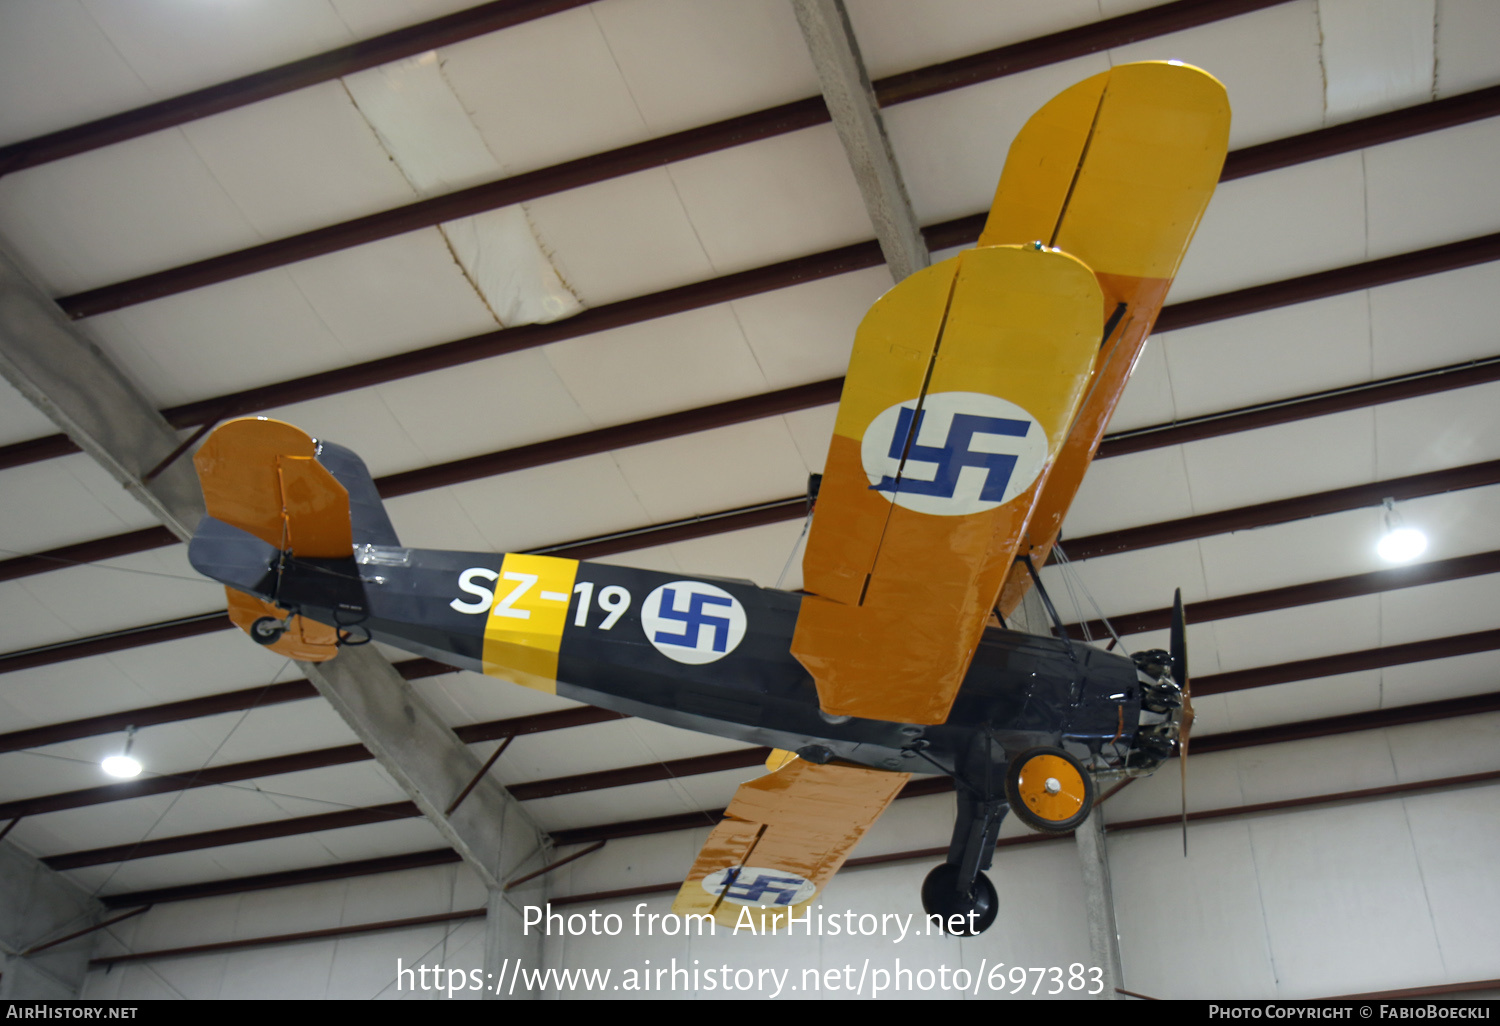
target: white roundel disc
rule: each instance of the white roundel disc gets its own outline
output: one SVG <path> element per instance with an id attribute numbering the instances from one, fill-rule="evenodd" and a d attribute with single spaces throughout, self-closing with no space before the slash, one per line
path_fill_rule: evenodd
<path id="1" fill-rule="evenodd" d="M 680 663 L 701 664 L 715 661 L 734 651 L 744 637 L 747 625 L 746 615 L 741 603 L 726 591 L 713 585 L 697 581 L 675 581 L 659 586 L 647 596 L 641 612 L 641 624 L 648 640 L 659 652 Z"/>
<path id="2" fill-rule="evenodd" d="M 707 892 L 716 896 L 723 893 L 725 900 L 743 905 L 788 907 L 810 900 L 817 892 L 817 884 L 794 873 L 758 867 L 747 866 L 743 867 L 726 867 L 712 872 L 702 880 L 702 886 Z M 732 875 L 733 879 L 726 892 L 726 882 Z"/>
<path id="3" fill-rule="evenodd" d="M 928 394 L 917 417 L 915 399 L 890 407 L 878 415 L 865 430 L 861 448 L 862 465 L 872 488 L 899 506 L 930 515 L 965 515 L 995 509 L 1030 488 L 1045 467 L 1049 453 L 1045 429 L 1028 411 L 1010 401 L 982 393 L 946 392 Z M 905 454 L 905 463 L 898 482 L 897 475 Z M 915 436 L 908 441 L 915 420 Z"/>

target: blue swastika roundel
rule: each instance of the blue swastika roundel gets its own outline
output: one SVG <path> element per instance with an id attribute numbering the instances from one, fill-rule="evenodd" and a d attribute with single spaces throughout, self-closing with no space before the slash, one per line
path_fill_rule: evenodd
<path id="1" fill-rule="evenodd" d="M 702 886 L 709 893 L 715 895 L 723 894 L 725 900 L 744 905 L 789 907 L 809 900 L 817 893 L 816 884 L 794 873 L 750 866 L 722 868 L 711 873 L 702 880 Z"/>
<path id="2" fill-rule="evenodd" d="M 716 661 L 733 651 L 743 639 L 747 624 L 746 614 L 740 602 L 723 589 L 700 581 L 676 581 L 658 587 L 649 594 L 642 608 L 641 624 L 648 640 L 659 652 L 680 663 L 701 664 Z"/>
<path id="3" fill-rule="evenodd" d="M 982 393 L 946 392 L 928 394 L 919 409 L 915 399 L 887 408 L 869 424 L 862 439 L 861 458 L 870 486 L 895 504 L 920 513 L 936 515 L 964 515 L 990 510 L 1010 501 L 1031 486 L 1045 466 L 1048 454 L 1046 432 L 1030 413 L 1012 402 Z"/>

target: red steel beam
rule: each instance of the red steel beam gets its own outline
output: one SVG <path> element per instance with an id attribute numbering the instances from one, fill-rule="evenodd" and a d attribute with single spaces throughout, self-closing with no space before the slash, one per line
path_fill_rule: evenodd
<path id="1" fill-rule="evenodd" d="M 1295 681 L 1309 680 L 1442 658 L 1448 658 L 1500 649 L 1500 630 L 1489 630 L 1460 635 L 1346 653 L 1194 678 L 1191 685 L 1194 695 L 1206 696 Z"/>
<path id="2" fill-rule="evenodd" d="M 602 306 L 554 324 L 517 326 L 347 367 L 163 410 L 168 420 L 178 427 L 195 427 L 212 420 L 346 391 L 646 320 L 879 264 L 883 259 L 876 243 L 872 241 Z M 1330 128 L 1231 153 L 1225 174 L 1240 177 L 1345 151 L 1443 128 L 1500 113 L 1500 86 Z M 0 447 L 0 469 L 77 451 L 65 435 L 56 435 Z M 929 245 L 935 250 L 974 242 L 983 226 L 983 213 L 923 229 Z M 1296 292 L 1295 287 L 1281 282 L 1281 290 L 1237 296 L 1240 303 L 1269 302 Z M 1347 284 L 1336 276 L 1304 285 L 1308 298 L 1337 293 L 1317 291 Z M 1166 308 L 1157 330 L 1173 327 L 1173 307 Z M 1203 317 L 1207 308 L 1201 305 L 1188 308 L 1192 316 Z"/>
<path id="3" fill-rule="evenodd" d="M 1069 540 L 1064 549 L 1072 560 L 1080 560 L 1377 505 L 1386 497 L 1405 499 L 1500 483 L 1500 460 L 1406 477 Z M 1197 617 L 1222 618 L 1265 609 L 1330 600 L 1343 588 L 1347 596 L 1385 589 L 1381 581 L 1393 582 L 1408 578 L 1415 584 L 1489 572 L 1485 554 L 1350 577 L 1222 600 L 1217 604 L 1197 604 Z M 751 507 L 746 511 L 685 520 L 654 528 L 577 541 L 537 550 L 549 554 L 583 559 L 805 517 L 807 500 L 799 496 Z M 94 655 L 102 639 L 88 639 L 0 657 L 0 672 Z M 105 636 L 112 651 L 165 639 L 153 632 L 170 624 L 147 627 Z M 449 672 L 453 669 L 426 659 L 400 664 L 409 667 L 425 666 L 420 675 Z M 1133 626 L 1137 622 L 1126 616 L 1116 628 L 1127 633 L 1157 628 Z M 1136 614 L 1144 624 L 1157 622 L 1159 612 Z M 1091 620 L 1089 628 L 1103 634 L 1103 623 Z"/>
<path id="4" fill-rule="evenodd" d="M 1428 986 L 1336 996 L 1313 1000 L 1343 1001 L 1410 1000 L 1418 998 L 1490 991 L 1500 991 L 1500 978 L 1484 980 L 1477 980 Z"/>
<path id="5" fill-rule="evenodd" d="M 1500 770 L 1437 779 L 1414 781 L 1348 791 L 1186 813 L 1186 819 L 1191 822 L 1338 803 L 1346 803 L 1433 790 L 1458 788 L 1500 780 Z M 1180 812 L 1171 815 L 1145 818 L 1105 825 L 1108 833 L 1164 826 L 1176 826 L 1182 824 L 1183 816 Z"/>
<path id="6" fill-rule="evenodd" d="M 432 198 L 59 299 L 62 310 L 74 319 L 91 316 L 449 221 L 826 123 L 830 118 L 822 96 L 811 97 Z M 1283 3 L 1288 0 L 1181 0 L 1171 3 L 874 82 L 877 100 L 883 105 L 904 102 L 1242 14 Z"/>
<path id="7" fill-rule="evenodd" d="M 1500 691 L 1484 694 L 1326 717 L 1308 721 L 1219 733 L 1191 739 L 1194 755 L 1334 735 L 1500 711 Z"/>
<path id="8" fill-rule="evenodd" d="M 0 147 L 0 175 L 111 145 L 499 30 L 586 3 L 592 0 L 498 0 L 441 18 L 396 30 L 364 41 L 111 116 Z M 882 101 L 888 105 L 1026 69 L 1200 24 L 1193 9 L 1204 5 L 1172 4 L 1025 42 L 883 80 Z"/>
<path id="9" fill-rule="evenodd" d="M 462 858 L 450 848 L 443 848 L 329 865 L 168 887 L 146 891 L 117 894 L 97 898 L 108 908 L 120 908 L 285 887 L 459 862 Z"/>
<path id="10" fill-rule="evenodd" d="M 405 801 L 353 809 L 125 844 L 52 856 L 43 861 L 52 868 L 62 870 L 208 848 L 416 817 L 423 815 L 413 803 Z M 506 738 L 623 718 L 621 714 L 585 707 L 476 725 L 459 731 L 462 740 L 471 743 L 500 736 Z M 703 772 L 687 768 L 684 772 Z"/>
<path id="11" fill-rule="evenodd" d="M 1170 331 L 1390 284 L 1500 259 L 1500 232 L 1307 275 L 1296 278 L 1175 304 L 1164 308 L 1154 327 L 1155 332 Z"/>
<path id="12" fill-rule="evenodd" d="M 1500 459 L 1456 468 L 1376 482 L 1149 525 L 1065 540 L 1063 545 L 1070 559 L 1075 561 L 1131 551 L 1367 507 L 1378 507 L 1386 497 L 1402 500 L 1500 483 Z"/>
<path id="13" fill-rule="evenodd" d="M 76 659 L 209 634 L 233 627 L 224 611 L 220 611 L 106 633 L 86 638 L 0 654 L 0 674 Z"/>
<path id="14" fill-rule="evenodd" d="M 1196 753 L 1205 753 L 1420 722 L 1500 711 L 1500 692 L 1481 695 L 1206 736 L 1193 742 Z M 449 848 L 398 856 L 187 885 L 161 889 L 104 896 L 100 899 L 106 907 L 115 908 L 220 895 L 456 862 L 460 857 Z M 552 836 L 559 845 L 700 827 L 724 810 L 704 810 L 679 816 L 624 822 L 558 832 Z M 900 797 L 942 793 L 953 788 L 948 778 L 930 778 L 911 782 Z"/>
<path id="15" fill-rule="evenodd" d="M 146 905 L 138 908 L 131 912 L 98 922 L 49 941 L 31 947 L 19 953 L 21 957 L 29 957 L 41 952 L 114 925 L 149 911 L 152 906 Z"/>
<path id="16" fill-rule="evenodd" d="M 1096 453 L 1097 460 L 1323 416 L 1500 381 L 1500 356 L 1482 359 L 1304 395 L 1118 433 L 1106 437 Z"/>
<path id="17" fill-rule="evenodd" d="M 121 731 L 130 726 L 145 727 L 317 697 L 317 692 L 307 680 L 298 680 L 20 730 L 0 735 L 0 753 L 36 748 L 80 738 Z M 468 744 L 622 718 L 622 714 L 585 706 L 577 708 L 455 727 L 455 732 Z M 399 674 L 408 681 L 457 671 L 452 667 L 429 659 L 414 659 L 394 664 Z"/>
<path id="18" fill-rule="evenodd" d="M 1372 798 L 1461 787 L 1500 779 L 1500 770 L 1464 776 L 1412 782 L 1384 787 L 1320 795 L 1189 813 L 1188 820 L 1204 820 L 1368 800 Z M 681 883 L 662 883 L 552 898 L 550 903 L 557 907 L 677 891 Z M 844 868 L 941 857 L 949 851 L 947 845 L 848 859 Z M 1057 834 L 1033 834 L 1004 838 L 995 845 L 1000 848 L 1071 839 L 1072 832 Z M 1180 823 L 1180 814 L 1156 819 L 1134 821 L 1106 825 L 1109 832 Z M 1456 989 L 1479 989 L 1479 984 L 1454 985 Z M 1421 993 L 1437 993 L 1439 988 L 1422 988 Z"/>
<path id="19" fill-rule="evenodd" d="M 397 495 L 640 444 L 836 402 L 842 387 L 842 377 L 527 445 L 388 476 L 376 482 L 385 496 Z M 1490 382 L 1500 375 L 1500 362 L 1490 359 L 1333 391 L 1204 418 L 1185 424 L 1130 432 L 1119 440 L 1107 439 L 1099 454 L 1101 458 L 1375 404 Z M 1188 306 L 1194 324 L 1443 271 L 1500 258 L 1500 233 L 1173 306 L 1164 309 L 1157 327 L 1170 323 L 1177 309 Z M 152 528 L 0 561 L 0 581 L 42 572 L 72 563 L 104 559 L 176 543 L 177 539 L 163 528 Z M 3 455 L 16 447 L 0 447 L 0 470 L 5 467 Z M 313 376 L 331 382 L 344 372 Z M 861 243 L 878 257 L 878 246 Z M 499 334 L 525 332 L 530 328 L 517 328 Z M 573 324 L 590 313 L 559 324 Z M 221 414 L 204 413 L 205 420 Z"/>
<path id="20" fill-rule="evenodd" d="M 1194 624 L 1331 601 L 1500 572 L 1500 550 L 1383 570 L 1201 602 L 1187 604 L 1184 610 L 1187 622 Z M 1121 637 L 1167 628 L 1170 624 L 1172 609 L 1161 609 L 1113 617 L 1108 622 Z M 1101 637 L 1107 633 L 1105 621 L 1093 620 L 1086 623 L 1068 625 L 1069 633 L 1076 638 Z"/>
<path id="21" fill-rule="evenodd" d="M 179 543 L 179 539 L 164 527 L 154 527 L 103 538 L 59 547 L 39 553 L 12 557 L 0 562 L 0 581 L 10 580 L 132 554 Z"/>
<path id="22" fill-rule="evenodd" d="M 420 816 L 412 802 L 397 803 L 230 828 L 44 857 L 47 866 L 61 870 Z M 1500 693 L 1349 715 L 1248 731 L 1210 735 L 1194 741 L 1199 753 L 1483 712 L 1500 707 Z M 510 787 L 513 797 L 524 800 L 750 767 L 762 763 L 769 750 L 758 748 L 547 780 Z M 1471 635 L 1419 645 L 1395 646 L 1244 672 L 1262 677 L 1232 688 L 1216 687 L 1221 675 L 1198 679 L 1193 687 L 1202 695 L 1348 672 L 1345 663 L 1363 668 L 1421 661 L 1482 650 Z M 553 842 L 563 845 L 686 829 L 716 822 L 721 809 L 555 832 Z M 523 720 L 548 721 L 543 730 L 594 722 L 587 708 L 483 725 L 491 737 L 501 734 L 497 726 L 514 736 Z M 947 778 L 926 778 L 909 782 L 899 796 L 905 798 L 945 792 L 953 787 Z M 1483 639 L 1487 648 L 1500 648 L 1500 630 Z M 0 816 L 38 814 L 35 810 L 0 809 Z M 567 716 L 579 717 L 578 722 L 563 722 Z"/>
<path id="23" fill-rule="evenodd" d="M 340 926 L 323 929 L 150 951 L 98 957 L 90 960 L 89 968 L 111 967 L 120 964 L 289 944 L 379 932 L 414 928 L 420 926 L 486 917 L 487 909 L 482 907 L 464 911 L 453 911 L 385 921 Z"/>
<path id="24" fill-rule="evenodd" d="M 632 446 L 838 402 L 843 382 L 841 378 L 772 392 L 586 432 L 382 477 L 375 482 L 383 498 L 399 496 Z"/>
<path id="25" fill-rule="evenodd" d="M 410 800 L 371 807 L 357 808 L 178 836 L 111 846 L 50 856 L 42 860 L 48 867 L 59 871 L 215 847 L 417 817 L 423 814 Z"/>
<path id="26" fill-rule="evenodd" d="M 496 0 L 446 16 L 393 31 L 309 57 L 145 106 L 0 147 L 0 176 L 159 131 L 495 31 L 584 4 L 591 0 Z"/>
<path id="27" fill-rule="evenodd" d="M 364 761 L 372 758 L 362 744 L 352 744 L 183 772 L 26 799 L 0 803 L 0 819 L 30 816 L 153 795 Z M 753 748 L 539 781 L 508 788 L 519 801 L 753 766 L 764 762 L 771 752 L 770 748 Z M 620 714 L 588 708 L 562 711 L 576 717 L 625 718 Z M 474 731 L 454 731 L 467 743 L 489 738 L 474 737 Z M 482 725 L 501 730 L 500 725 Z"/>
<path id="28" fill-rule="evenodd" d="M 1219 181 L 1228 181 L 1391 142 L 1491 117 L 1500 112 L 1500 87 L 1494 86 L 1333 126 L 1235 151 L 1228 156 Z"/>
<path id="29" fill-rule="evenodd" d="M 1199 623 L 1486 574 L 1500 572 L 1500 552 L 1491 552 L 1372 572 L 1187 605 L 1189 623 Z M 299 680 L 0 734 L 0 753 L 119 731 L 129 726 L 147 726 L 315 697 L 317 691 L 305 680 Z M 1119 634 L 1128 635 L 1166 628 L 1170 619 L 1170 609 L 1161 609 L 1116 617 L 1110 621 Z M 657 538 L 656 534 L 634 534 L 612 541 L 583 541 L 544 551 L 581 558 L 617 551 L 624 541 L 637 546 L 641 537 Z M 406 680 L 452 672 L 452 668 L 436 661 L 419 659 L 396 664 Z M 778 521 L 802 513 L 806 502 L 799 498 L 759 511 Z M 1083 637 L 1085 627 L 1091 635 L 1103 636 L 1107 631 L 1102 620 L 1069 626 L 1074 637 Z M 699 524 L 688 520 L 678 530 L 685 534 Z M 7 667 L 6 660 L 0 658 L 0 673 Z"/>
<path id="30" fill-rule="evenodd" d="M 131 726 L 145 727 L 317 697 L 317 690 L 305 679 L 247 689 L 37 727 L 0 734 L 0 753 L 36 748 L 80 738 L 122 731 Z"/>
<path id="31" fill-rule="evenodd" d="M 161 774 L 126 782 L 7 802 L 0 807 L 17 809 L 12 816 L 28 816 L 77 808 L 157 794 L 169 793 L 256 778 L 365 761 L 372 758 L 362 744 L 352 744 L 171 774 Z"/>

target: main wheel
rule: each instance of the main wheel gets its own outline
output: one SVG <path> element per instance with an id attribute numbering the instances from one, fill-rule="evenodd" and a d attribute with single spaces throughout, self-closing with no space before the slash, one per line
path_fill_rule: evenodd
<path id="1" fill-rule="evenodd" d="M 994 886 L 984 873 L 979 873 L 969 893 L 965 894 L 958 889 L 959 877 L 958 867 L 945 863 L 934 868 L 925 878 L 921 893 L 924 910 L 927 914 L 941 916 L 943 931 L 954 936 L 970 936 L 982 933 L 992 925 L 998 913 L 998 896 Z M 953 916 L 963 917 L 956 927 Z"/>
<path id="2" fill-rule="evenodd" d="M 1086 820 L 1094 800 L 1093 781 L 1079 760 L 1061 748 L 1039 747 L 1021 753 L 1012 760 L 1006 773 L 1006 793 L 1011 811 L 1027 825 L 1039 831 L 1061 833 L 1073 830 Z"/>
<path id="3" fill-rule="evenodd" d="M 253 640 L 262 645 L 273 645 L 281 639 L 286 629 L 283 622 L 273 617 L 262 617 L 253 622 L 248 633 Z"/>

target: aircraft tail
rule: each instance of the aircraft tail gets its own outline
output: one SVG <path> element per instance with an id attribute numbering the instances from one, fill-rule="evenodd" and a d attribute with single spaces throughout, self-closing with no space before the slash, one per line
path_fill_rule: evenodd
<path id="1" fill-rule="evenodd" d="M 307 560 L 352 560 L 355 545 L 395 546 L 399 543 L 370 473 L 358 456 L 344 447 L 316 440 L 294 426 L 266 418 L 247 418 L 226 422 L 213 432 L 195 456 L 208 514 L 198 527 L 188 552 L 197 570 L 227 586 L 230 619 L 260 643 L 293 658 L 318 662 L 335 656 L 339 637 L 336 629 L 290 613 L 274 603 L 281 582 L 277 568 L 286 556 Z"/>

